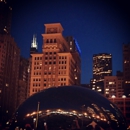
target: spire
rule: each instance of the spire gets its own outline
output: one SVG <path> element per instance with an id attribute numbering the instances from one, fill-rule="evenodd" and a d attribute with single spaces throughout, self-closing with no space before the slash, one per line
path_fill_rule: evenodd
<path id="1" fill-rule="evenodd" d="M 33 38 L 31 45 L 31 48 L 35 48 L 38 49 L 38 45 L 36 35 L 34 33 Z"/>

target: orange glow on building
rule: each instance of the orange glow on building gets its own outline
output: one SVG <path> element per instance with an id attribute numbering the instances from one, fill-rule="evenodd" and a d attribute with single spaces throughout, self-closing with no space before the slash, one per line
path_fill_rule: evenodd
<path id="1" fill-rule="evenodd" d="M 60 23 L 56 23 L 52 24 L 45 24 L 45 32 L 46 33 L 42 34 L 43 39 L 42 52 L 43 53 L 35 53 L 31 54 L 31 66 L 30 85 L 30 95 L 31 95 L 44 89 L 49 88 L 55 86 L 75 85 L 80 85 L 81 70 L 80 67 L 80 56 L 79 52 L 75 50 L 72 52 L 71 53 L 72 49 L 70 49 L 70 44 L 69 42 L 75 44 L 73 39 L 67 40 L 63 37 L 62 32 L 63 32 L 63 28 Z M 71 40 L 73 41 L 71 42 L 70 40 Z"/>

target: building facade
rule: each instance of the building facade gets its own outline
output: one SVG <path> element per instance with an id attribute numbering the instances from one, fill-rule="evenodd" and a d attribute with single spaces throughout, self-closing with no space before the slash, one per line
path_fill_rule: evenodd
<path id="1" fill-rule="evenodd" d="M 123 44 L 123 66 L 124 80 L 124 86 L 125 94 L 128 96 L 130 96 L 130 43 L 126 44 Z"/>
<path id="2" fill-rule="evenodd" d="M 104 79 L 104 96 L 108 98 L 110 98 L 114 96 L 118 98 L 121 98 L 124 93 L 123 84 L 123 75 L 121 76 L 105 76 Z"/>
<path id="3" fill-rule="evenodd" d="M 31 67 L 30 86 L 30 95 L 31 95 L 42 90 L 53 86 L 57 86 L 74 85 L 79 85 L 80 83 L 80 74 L 81 70 L 80 67 L 80 63 L 76 63 L 79 61 L 80 61 L 80 55 L 79 57 L 75 57 L 75 55 L 79 55 L 77 53 L 77 51 L 73 51 L 73 55 L 70 48 L 70 43 L 62 36 L 63 29 L 60 23 L 55 23 L 53 24 L 45 24 L 45 32 L 46 33 L 42 34 L 43 39 L 42 52 L 43 53 L 35 53 L 31 54 Z M 72 41 L 73 43 L 75 42 L 73 41 Z"/>
<path id="4" fill-rule="evenodd" d="M 23 101 L 24 103 L 25 99 L 27 99 L 28 95 L 28 87 L 29 73 L 28 71 L 29 61 L 28 59 L 24 58 L 22 56 L 20 57 L 19 72 L 18 86 L 17 93 L 17 98 L 18 96 L 17 101 L 17 106 L 19 106 Z"/>
<path id="5" fill-rule="evenodd" d="M 20 50 L 17 46 L 13 38 L 9 35 L 0 35 L 0 109 L 2 110 L 0 110 L 2 114 L 5 113 L 10 113 L 14 112 L 15 109 L 17 105 L 17 89 L 18 85 L 19 67 Z"/>
<path id="6" fill-rule="evenodd" d="M 130 98 L 128 98 L 124 95 L 121 96 L 123 97 L 114 97 L 114 96 L 110 98 L 107 98 L 116 105 L 121 111 L 126 119 L 126 120 L 129 126 L 130 124 Z"/>
<path id="7" fill-rule="evenodd" d="M 93 57 L 93 78 L 91 82 L 91 86 L 93 87 L 92 89 L 97 91 L 103 94 L 104 92 L 104 76 L 111 76 L 112 74 L 112 55 L 107 53 L 101 53 L 97 54 L 94 54 Z M 94 87 L 95 84 L 95 89 Z"/>

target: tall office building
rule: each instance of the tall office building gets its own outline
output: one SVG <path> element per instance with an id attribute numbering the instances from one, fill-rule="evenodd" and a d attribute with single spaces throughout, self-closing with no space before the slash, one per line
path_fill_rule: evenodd
<path id="1" fill-rule="evenodd" d="M 111 76 L 112 74 L 112 55 L 107 53 L 102 53 L 98 54 L 94 54 L 93 57 L 93 79 L 94 85 L 96 81 L 95 90 L 101 93 L 104 93 L 104 76 Z"/>
<path id="2" fill-rule="evenodd" d="M 20 50 L 17 46 L 13 38 L 9 35 L 0 35 L 0 111 L 3 115 L 5 113 L 9 114 L 13 114 L 12 113 L 15 109 L 17 105 L 17 90 L 18 84 L 19 66 Z"/>
<path id="3" fill-rule="evenodd" d="M 60 23 L 55 23 L 53 24 L 45 24 L 45 34 L 42 34 L 43 39 L 42 52 L 43 53 L 35 53 L 31 54 L 32 58 L 31 59 L 31 67 L 30 86 L 30 95 L 47 88 L 54 86 L 74 85 L 79 85 L 80 83 L 80 71 L 81 71 L 80 67 L 80 63 L 76 63 L 79 62 L 80 62 L 79 49 L 78 51 L 74 50 L 72 53 L 71 50 L 70 42 L 72 42 L 72 44 L 75 44 L 74 39 L 69 40 L 69 42 L 62 36 L 63 29 Z"/>
<path id="4" fill-rule="evenodd" d="M 0 0 L 0 34 L 10 34 L 11 24 L 11 17 L 12 9 L 8 4 L 6 1 L 7 0 Z"/>
<path id="5" fill-rule="evenodd" d="M 18 87 L 17 92 L 17 98 L 18 96 L 17 101 L 17 106 L 18 106 L 24 101 L 25 101 L 26 98 L 27 100 L 28 92 L 28 79 L 29 81 L 28 77 L 29 79 L 28 75 L 29 77 L 28 72 L 29 60 L 25 58 L 24 59 L 22 56 L 20 58 L 19 71 Z"/>
<path id="6" fill-rule="evenodd" d="M 104 96 L 108 98 L 112 98 L 113 96 L 117 98 L 121 98 L 124 93 L 124 90 L 122 84 L 123 86 L 123 73 L 119 75 L 117 71 L 117 75 L 115 76 L 105 76 L 104 79 Z"/>
<path id="7" fill-rule="evenodd" d="M 80 85 L 81 79 L 80 80 L 81 76 L 80 77 L 81 73 L 81 60 L 80 55 L 81 57 L 81 51 L 78 43 L 76 39 L 71 36 L 68 36 L 65 38 L 69 45 L 70 51 L 75 61 L 75 66 L 74 73 L 75 81 L 74 85 Z"/>
<path id="8" fill-rule="evenodd" d="M 128 96 L 130 96 L 130 43 L 126 44 L 123 44 L 123 66 L 124 80 L 124 86 L 125 94 Z"/>
<path id="9" fill-rule="evenodd" d="M 38 45 L 36 35 L 34 33 L 33 38 L 30 49 L 30 57 L 31 55 L 31 54 L 39 52 L 38 51 Z"/>

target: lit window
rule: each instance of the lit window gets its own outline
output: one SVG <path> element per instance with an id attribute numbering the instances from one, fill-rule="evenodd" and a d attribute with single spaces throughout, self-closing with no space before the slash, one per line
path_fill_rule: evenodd
<path id="1" fill-rule="evenodd" d="M 6 83 L 6 87 L 8 87 L 10 85 Z"/>
<path id="2" fill-rule="evenodd" d="M 115 84 L 115 82 L 109 82 L 109 84 Z"/>
<path id="3" fill-rule="evenodd" d="M 70 45 L 72 45 L 72 41 L 70 41 Z"/>
<path id="4" fill-rule="evenodd" d="M 77 79 L 77 77 L 74 78 Z"/>
<path id="5" fill-rule="evenodd" d="M 101 92 L 103 90 L 99 89 L 97 91 Z"/>

